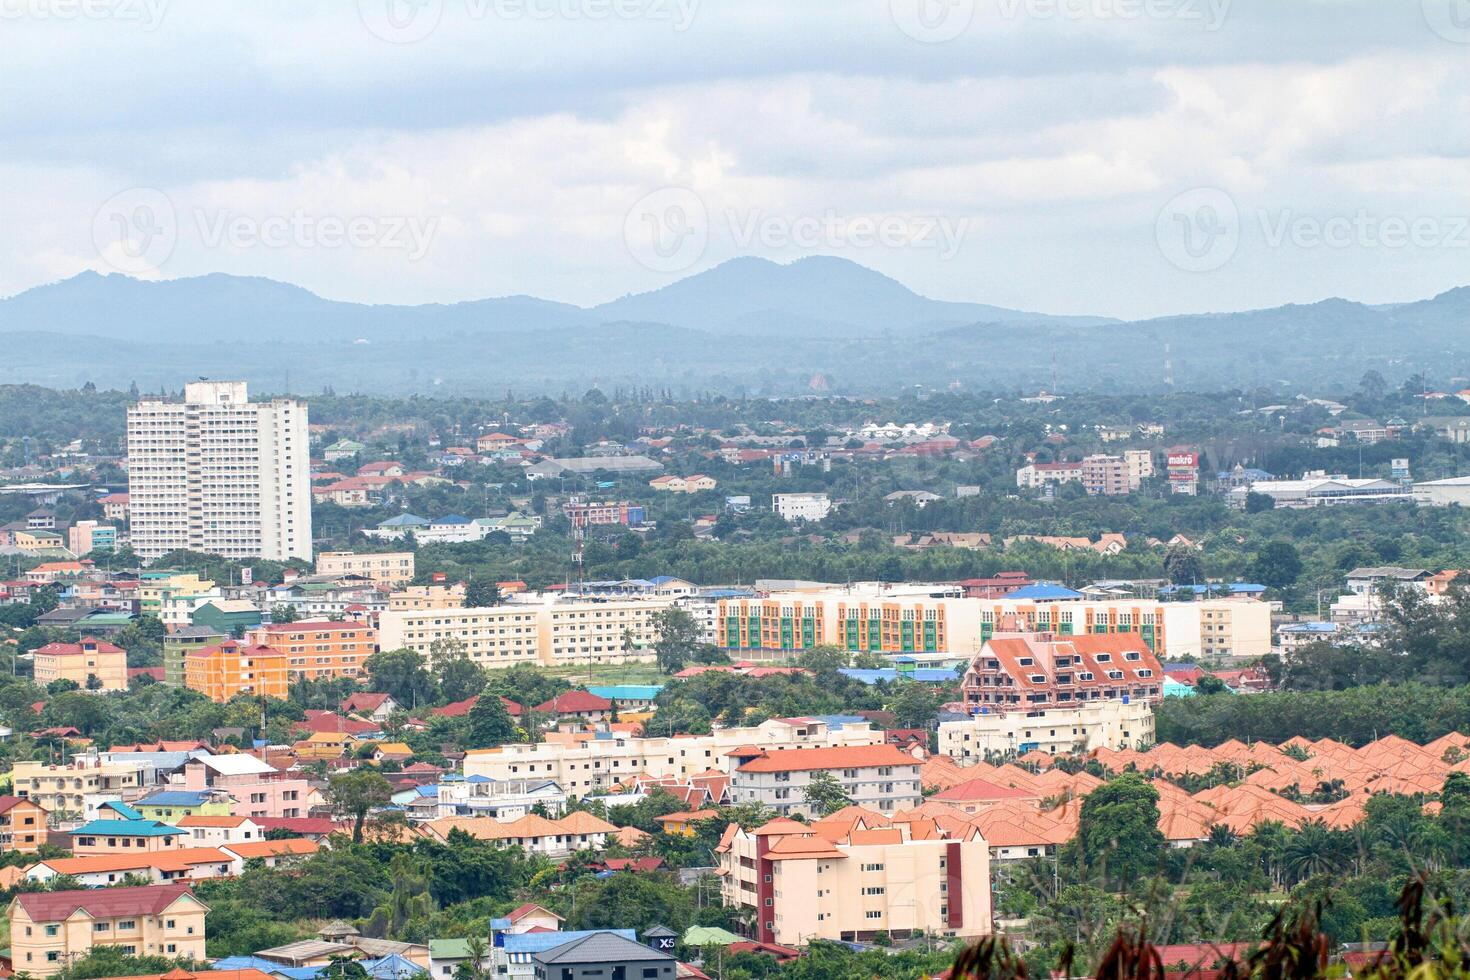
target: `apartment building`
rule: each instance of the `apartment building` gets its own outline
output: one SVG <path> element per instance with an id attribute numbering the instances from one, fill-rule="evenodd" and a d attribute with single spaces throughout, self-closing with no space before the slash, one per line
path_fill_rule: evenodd
<path id="1" fill-rule="evenodd" d="M 253 646 L 230 639 L 221 644 L 192 651 L 185 656 L 185 687 L 201 693 L 218 703 L 224 703 L 241 694 L 270 697 L 283 700 L 289 695 L 288 658 L 286 653 L 268 646 Z"/>
<path id="2" fill-rule="evenodd" d="M 42 687 L 56 681 L 71 681 L 83 690 L 124 691 L 128 690 L 126 653 L 119 646 L 88 636 L 75 643 L 52 642 L 33 651 L 33 670 L 35 683 Z"/>
<path id="3" fill-rule="evenodd" d="M 318 575 L 339 577 L 356 576 L 369 579 L 376 584 L 392 588 L 405 585 L 413 580 L 415 573 L 415 556 L 413 552 L 397 552 L 366 554 L 347 552 L 325 552 L 316 557 L 316 571 Z"/>
<path id="4" fill-rule="evenodd" d="M 799 521 L 821 521 L 829 515 L 832 506 L 829 495 L 825 493 L 788 493 L 772 495 L 772 507 L 774 512 L 783 519 L 792 523 Z"/>
<path id="5" fill-rule="evenodd" d="M 304 678 L 343 677 L 355 678 L 362 673 L 362 663 L 378 649 L 378 632 L 365 623 L 349 621 L 301 621 L 292 623 L 262 625 L 246 632 L 246 641 L 253 646 L 268 646 L 287 655 L 287 666 L 290 679 Z"/>
<path id="6" fill-rule="evenodd" d="M 990 850 L 976 826 L 955 822 L 953 833 L 931 819 L 919 817 L 891 819 L 853 806 L 808 826 L 782 817 L 750 832 L 731 823 L 717 849 L 724 904 L 750 911 L 758 941 L 796 946 L 818 939 L 847 942 L 868 942 L 881 934 L 902 937 L 924 934 L 972 938 L 992 932 Z"/>
<path id="7" fill-rule="evenodd" d="M 71 553 L 80 557 L 85 556 L 95 551 L 115 552 L 118 544 L 118 535 L 116 527 L 102 524 L 94 520 L 81 520 L 74 523 L 67 530 L 67 547 Z"/>
<path id="8" fill-rule="evenodd" d="M 183 628 L 167 635 L 163 640 L 163 654 L 165 673 L 164 684 L 175 687 L 185 687 L 185 657 L 189 652 L 217 645 L 226 641 L 230 636 L 214 628 L 196 625 Z"/>
<path id="9" fill-rule="evenodd" d="M 463 608 L 466 588 L 463 583 L 419 586 L 410 586 L 390 594 L 388 610 L 397 612 Z"/>
<path id="10" fill-rule="evenodd" d="M 1055 463 L 1033 463 L 1016 470 L 1016 486 L 1020 489 L 1041 489 L 1050 484 L 1062 484 L 1081 481 L 1083 477 L 1082 463 L 1077 462 L 1059 462 Z"/>
<path id="11" fill-rule="evenodd" d="M 209 910 L 184 883 L 19 894 L 9 906 L 11 960 L 16 971 L 40 977 L 52 976 L 99 946 L 118 947 L 125 956 L 160 956 L 201 961 L 205 958 L 205 919 Z"/>
<path id="12" fill-rule="evenodd" d="M 1126 450 L 1121 454 L 1126 467 L 1129 485 L 1131 490 L 1139 489 L 1144 480 L 1151 478 L 1155 475 L 1155 468 L 1152 453 L 1148 450 Z"/>
<path id="13" fill-rule="evenodd" d="M 825 772 L 836 779 L 845 794 L 855 805 L 886 814 L 915 807 L 923 802 L 918 759 L 889 744 L 877 745 L 767 750 L 750 746 L 735 750 L 737 764 L 731 777 L 731 794 L 735 804 L 754 803 L 766 806 L 783 816 L 800 815 L 820 817 L 805 800 L 805 792 L 815 776 Z"/>
<path id="14" fill-rule="evenodd" d="M 250 403 L 246 382 L 197 381 L 186 384 L 182 402 L 144 399 L 127 411 L 129 502 L 132 548 L 147 561 L 179 548 L 233 558 L 312 559 L 308 415 L 306 403 L 284 398 L 265 403 Z"/>
<path id="15" fill-rule="evenodd" d="M 141 854 L 122 854 L 49 859 L 27 868 L 25 876 L 30 881 L 44 883 L 58 876 L 74 878 L 88 888 L 112 887 L 131 877 L 141 878 L 154 883 L 162 883 L 219 877 L 231 874 L 232 858 L 214 846 L 180 848 Z"/>
<path id="16" fill-rule="evenodd" d="M 46 842 L 49 812 L 34 800 L 13 796 L 0 796 L 0 853 L 18 852 L 33 853 Z"/>
<path id="17" fill-rule="evenodd" d="M 380 614 L 380 645 L 385 649 L 409 648 L 431 658 L 436 640 L 456 640 L 476 663 L 493 667 L 525 662 L 550 666 L 608 664 L 652 660 L 652 646 L 656 638 L 654 616 L 673 602 L 661 597 L 596 600 L 563 599 L 548 597 L 531 597 L 494 607 L 388 611 Z"/>
<path id="18" fill-rule="evenodd" d="M 1049 633 L 1006 632 L 988 639 L 967 670 L 962 685 L 964 705 L 973 713 L 998 712 L 1033 712 L 1055 707 L 1068 707 L 1096 700 L 1125 699 L 1153 704 L 1161 699 L 1164 674 L 1158 659 L 1137 634 L 1085 635 L 1062 637 Z"/>
<path id="19" fill-rule="evenodd" d="M 34 802 L 52 814 L 67 813 L 82 814 L 86 809 L 85 797 L 99 795 L 119 797 L 138 794 L 147 784 L 153 769 L 151 765 L 142 761 L 121 758 L 114 761 L 104 761 L 96 754 L 75 756 L 70 764 L 52 765 L 43 762 L 17 761 L 12 770 L 12 791 L 15 795 Z"/>
<path id="20" fill-rule="evenodd" d="M 1153 705 L 1146 700 L 1126 701 L 1119 699 L 1090 700 L 1069 708 L 1056 707 L 1033 711 L 975 713 L 965 719 L 941 722 L 938 731 L 938 752 L 964 762 L 973 763 L 1009 753 L 1023 754 L 1035 750 L 1057 755 L 1106 747 L 1113 749 L 1135 749 L 1153 744 L 1155 733 Z"/>
<path id="21" fill-rule="evenodd" d="M 1082 460 L 1082 484 L 1087 493 L 1094 496 L 1105 496 L 1126 495 L 1132 491 L 1128 465 L 1122 456 L 1098 455 L 1090 455 Z"/>
<path id="22" fill-rule="evenodd" d="M 176 596 L 188 595 L 219 594 L 214 581 L 202 578 L 194 573 L 163 571 L 145 572 L 139 578 L 137 592 L 140 613 L 162 618 L 165 602 Z"/>
<path id="23" fill-rule="evenodd" d="M 624 501 L 616 502 L 588 502 L 574 499 L 563 506 L 563 513 L 576 527 L 621 525 L 626 526 L 643 524 L 646 519 L 645 509 L 642 505 L 634 504 Z"/>
<path id="24" fill-rule="evenodd" d="M 1171 657 L 1187 659 L 1229 657 L 1259 657 L 1270 653 L 1272 648 L 1271 606 L 1259 600 L 1239 598 L 1223 598 L 1195 602 L 1165 603 L 1163 609 L 1165 629 L 1170 638 L 1169 653 Z"/>
<path id="25" fill-rule="evenodd" d="M 728 775 L 739 761 L 730 752 L 755 745 L 767 750 L 810 747 L 871 746 L 882 744 L 883 734 L 864 723 L 831 723 L 818 718 L 772 719 L 758 726 L 716 729 L 711 735 L 646 738 L 603 732 L 592 735 L 551 736 L 538 745 L 513 744 L 468 752 L 463 766 L 466 777 L 481 776 L 498 781 L 540 777 L 558 784 L 567 795 L 581 796 L 594 791 L 605 791 L 643 773 L 653 778 L 686 779 L 714 770 Z"/>

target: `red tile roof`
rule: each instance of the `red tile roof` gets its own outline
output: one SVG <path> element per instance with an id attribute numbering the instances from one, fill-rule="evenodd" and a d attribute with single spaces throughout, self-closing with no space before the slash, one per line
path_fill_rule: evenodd
<path id="1" fill-rule="evenodd" d="M 183 896 L 193 897 L 190 886 L 183 884 L 161 885 L 28 893 L 19 894 L 16 900 L 32 922 L 55 922 L 64 920 L 80 909 L 94 918 L 111 918 L 132 914 L 158 915 Z"/>
<path id="2" fill-rule="evenodd" d="M 744 763 L 739 767 L 742 772 L 760 773 L 872 767 L 879 766 L 918 766 L 918 760 L 891 745 L 788 749 L 765 752 L 760 756 Z"/>
<path id="3" fill-rule="evenodd" d="M 586 691 L 572 690 L 558 695 L 554 698 L 538 705 L 534 711 L 561 714 L 597 711 L 610 711 L 612 707 L 611 701 Z"/>

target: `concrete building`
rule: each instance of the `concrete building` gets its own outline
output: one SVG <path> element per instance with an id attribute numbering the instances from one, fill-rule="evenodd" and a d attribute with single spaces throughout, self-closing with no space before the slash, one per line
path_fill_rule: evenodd
<path id="1" fill-rule="evenodd" d="M 1056 463 L 1033 463 L 1016 470 L 1016 486 L 1020 489 L 1041 489 L 1052 483 L 1060 484 L 1083 481 L 1083 468 L 1081 462 L 1058 462 Z"/>
<path id="2" fill-rule="evenodd" d="M 52 642 L 33 651 L 33 671 L 35 684 L 42 687 L 56 681 L 72 681 L 84 690 L 123 691 L 128 690 L 126 652 L 119 647 L 89 636 L 76 643 Z"/>
<path id="3" fill-rule="evenodd" d="M 972 763 L 1014 752 L 1018 754 L 1038 750 L 1056 755 L 1105 747 L 1116 749 L 1145 747 L 1153 742 L 1155 730 L 1153 708 L 1147 701 L 1092 700 L 1069 708 L 1050 708 L 1034 712 L 989 712 L 972 715 L 965 719 L 941 722 L 938 732 L 938 752 L 963 762 Z"/>
<path id="4" fill-rule="evenodd" d="M 246 632 L 246 641 L 253 646 L 268 646 L 286 655 L 290 679 L 304 678 L 343 677 L 354 678 L 361 675 L 363 662 L 378 650 L 377 631 L 365 623 L 349 621 L 299 621 L 290 623 L 264 625 Z"/>
<path id="5" fill-rule="evenodd" d="M 188 382 L 182 403 L 145 399 L 127 411 L 127 425 L 131 546 L 147 561 L 174 550 L 184 549 L 235 558 L 311 559 L 311 505 L 307 408 L 302 401 L 280 399 L 267 403 L 250 403 L 245 382 Z"/>
<path id="6" fill-rule="evenodd" d="M 229 635 L 216 629 L 195 625 L 172 632 L 163 638 L 163 653 L 165 672 L 165 684 L 175 687 L 183 687 L 185 683 L 185 657 L 188 652 L 219 644 L 229 639 Z"/>
<path id="7" fill-rule="evenodd" d="M 379 644 L 384 649 L 408 648 L 431 657 L 436 640 L 457 640 L 473 661 L 489 668 L 523 662 L 549 666 L 640 662 L 653 659 L 652 646 L 655 640 L 654 615 L 672 604 L 673 599 L 660 597 L 595 600 L 562 599 L 554 596 L 525 595 L 495 607 L 386 611 L 379 616 Z"/>
<path id="8" fill-rule="evenodd" d="M 880 934 L 902 937 L 925 934 L 973 938 L 992 931 L 990 853 L 986 842 L 975 825 L 955 822 L 955 835 L 929 818 L 891 819 L 853 807 L 810 825 L 780 818 L 750 832 L 732 823 L 718 846 L 724 904 L 746 909 L 754 916 L 755 938 L 763 942 L 798 946 L 817 939 L 866 943 Z"/>
<path id="9" fill-rule="evenodd" d="M 731 793 L 735 804 L 754 803 L 766 806 L 782 816 L 800 815 L 819 817 L 805 798 L 806 789 L 818 773 L 827 773 L 839 782 L 845 795 L 856 805 L 888 815 L 917 806 L 924 801 L 919 776 L 919 760 L 894 746 L 884 745 L 766 750 L 750 746 L 735 750 L 738 763 L 732 774 Z"/>
<path id="10" fill-rule="evenodd" d="M 640 977 L 644 980 L 676 980 L 679 963 L 671 953 L 660 951 L 610 932 L 600 931 L 568 942 L 549 950 L 532 954 L 535 980 L 597 980 Z"/>
<path id="11" fill-rule="evenodd" d="M 33 801 L 52 814 L 65 813 L 82 814 L 85 810 L 87 796 L 104 795 L 119 798 L 125 795 L 136 795 L 146 786 L 153 773 L 152 766 L 140 760 L 105 761 L 95 753 L 74 756 L 70 764 L 52 765 L 43 762 L 17 761 L 12 768 L 12 792 L 17 796 Z"/>
<path id="12" fill-rule="evenodd" d="M 1125 495 L 1131 492 L 1133 485 L 1130 479 L 1129 466 L 1122 456 L 1090 455 L 1082 460 L 1082 483 L 1087 493 L 1094 496 L 1108 496 Z"/>
<path id="13" fill-rule="evenodd" d="M 17 796 L 0 796 L 0 853 L 18 852 L 33 853 L 47 841 L 48 811 L 35 801 Z"/>
<path id="14" fill-rule="evenodd" d="M 1125 450 L 1122 455 L 1127 472 L 1130 489 L 1136 491 L 1141 485 L 1143 481 L 1154 476 L 1155 470 L 1152 453 L 1147 450 Z"/>
<path id="15" fill-rule="evenodd" d="M 185 656 L 185 687 L 201 693 L 218 703 L 224 703 L 241 694 L 285 700 L 288 694 L 287 654 L 271 647 L 250 645 L 232 639 L 218 645 L 190 651 Z"/>
<path id="16" fill-rule="evenodd" d="M 1251 599 L 1213 599 L 1193 602 L 1163 603 L 1164 632 L 1169 638 L 1168 655 L 1175 658 L 1258 657 L 1271 652 L 1272 644 L 1271 606 L 1267 603 Z"/>
<path id="17" fill-rule="evenodd" d="M 420 830 L 427 838 L 446 843 L 451 833 L 457 830 L 478 839 L 496 841 L 522 848 L 529 853 L 554 858 L 566 857 L 577 851 L 599 850 L 605 846 L 608 836 L 617 832 L 615 826 L 587 812 L 575 811 L 561 818 L 551 819 L 532 814 L 506 822 L 486 817 L 450 817 L 437 819 L 421 825 Z"/>
<path id="18" fill-rule="evenodd" d="M 82 557 L 95 551 L 108 552 L 115 552 L 118 544 L 118 533 L 116 527 L 102 524 L 94 520 L 82 520 L 74 523 L 67 531 L 67 548 L 72 554 Z"/>
<path id="19" fill-rule="evenodd" d="M 971 714 L 1003 712 L 1029 713 L 1055 707 L 1069 707 L 1097 700 L 1125 699 L 1153 704 L 1162 698 L 1164 673 L 1158 659 L 1137 634 L 1058 636 L 1054 634 L 1005 631 L 987 640 L 967 670 L 962 684 L 963 702 Z"/>
<path id="20" fill-rule="evenodd" d="M 316 571 L 318 575 L 339 577 L 354 576 L 370 579 L 375 584 L 392 588 L 407 585 L 415 576 L 415 556 L 413 552 L 397 552 L 362 554 L 350 552 L 325 552 L 316 557 Z"/>
<path id="21" fill-rule="evenodd" d="M 1321 473 L 1310 473 L 1299 480 L 1265 480 L 1253 482 L 1249 487 L 1239 487 L 1230 491 L 1229 500 L 1233 507 L 1244 508 L 1247 494 L 1254 493 L 1271 497 L 1277 508 L 1305 508 L 1351 504 L 1395 502 L 1414 502 L 1415 488 L 1388 480 L 1372 478 L 1354 479 L 1339 475 L 1331 476 Z"/>
<path id="22" fill-rule="evenodd" d="M 772 495 L 773 512 L 788 522 L 805 521 L 821 521 L 829 515 L 832 506 L 828 493 L 786 493 Z"/>
<path id="23" fill-rule="evenodd" d="M 1446 479 L 1416 483 L 1413 487 L 1413 497 L 1416 503 L 1427 506 L 1455 506 L 1470 507 L 1470 477 L 1456 477 Z"/>
<path id="24" fill-rule="evenodd" d="M 770 750 L 812 747 L 871 746 L 882 744 L 883 734 L 862 722 L 802 718 L 770 720 L 754 727 L 716 729 L 711 735 L 641 738 L 618 733 L 548 736 L 548 740 L 536 745 L 513 743 L 486 750 L 470 750 L 463 765 L 466 777 L 481 776 L 501 781 L 539 777 L 556 783 L 568 794 L 578 796 L 608 789 L 642 773 L 656 779 L 668 777 L 684 779 L 714 770 L 729 774 L 740 761 L 729 753 L 755 745 Z"/>
<path id="25" fill-rule="evenodd" d="M 389 611 L 439 610 L 464 607 L 465 585 L 460 583 L 419 586 L 410 586 L 390 594 L 388 607 Z"/>
<path id="26" fill-rule="evenodd" d="M 187 884 L 25 893 L 18 895 L 9 906 L 11 960 L 17 971 L 43 977 L 54 975 L 100 946 L 118 947 L 125 956 L 155 956 L 202 961 L 205 956 L 205 921 L 209 908 L 195 897 Z"/>

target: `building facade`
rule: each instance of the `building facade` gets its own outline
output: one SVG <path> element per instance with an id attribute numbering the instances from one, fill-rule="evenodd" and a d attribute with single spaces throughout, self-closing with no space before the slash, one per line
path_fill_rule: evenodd
<path id="1" fill-rule="evenodd" d="M 123 691 L 128 690 L 126 654 L 121 648 L 93 637 L 83 637 L 78 643 L 53 642 L 33 651 L 34 683 L 42 687 L 56 681 L 71 681 L 83 690 Z"/>
<path id="2" fill-rule="evenodd" d="M 221 644 L 192 651 L 185 656 L 185 686 L 201 693 L 218 703 L 224 703 L 241 694 L 282 699 L 287 697 L 289 688 L 287 654 L 271 647 L 250 645 L 230 639 Z"/>
<path id="3" fill-rule="evenodd" d="M 147 561 L 174 550 L 184 549 L 235 558 L 310 559 L 312 555 L 311 504 L 307 408 L 304 402 L 282 398 L 265 404 L 249 402 L 246 382 L 188 382 L 182 402 L 144 399 L 127 412 L 130 528 L 132 548 Z"/>
<path id="4" fill-rule="evenodd" d="M 304 678 L 343 677 L 355 678 L 362 674 L 364 661 L 378 649 L 376 630 L 366 623 L 347 621 L 303 621 L 290 623 L 264 625 L 246 632 L 246 641 L 255 646 L 269 646 L 287 656 L 287 667 L 290 679 Z"/>
<path id="5" fill-rule="evenodd" d="M 788 522 L 807 521 L 821 521 L 829 515 L 832 506 L 829 495 L 825 493 L 787 493 L 772 495 L 773 512 Z"/>
<path id="6" fill-rule="evenodd" d="M 1153 704 L 1162 698 L 1164 673 L 1156 656 L 1137 634 L 1059 636 L 1049 633 L 1006 632 L 988 639 L 967 670 L 962 685 L 964 707 L 972 714 L 1003 712 L 1033 712 L 1055 707 L 1070 707 L 1091 701 L 1123 699 Z"/>
<path id="7" fill-rule="evenodd" d="M 732 773 L 731 792 L 735 804 L 752 803 L 764 805 L 782 816 L 801 815 L 809 817 L 821 816 L 805 798 L 807 789 L 818 774 L 827 773 L 839 783 L 844 794 L 853 804 L 888 815 L 920 805 L 924 801 L 919 776 L 919 760 L 894 746 L 886 745 L 771 750 L 757 749 L 751 756 L 736 756 L 741 760 Z"/>
<path id="8" fill-rule="evenodd" d="M 379 586 L 398 587 L 410 583 L 415 576 L 415 556 L 413 552 L 366 553 L 362 554 L 350 552 L 324 552 L 316 557 L 316 570 L 318 575 L 342 577 L 347 576 L 357 576 L 369 579 Z"/>
<path id="9" fill-rule="evenodd" d="M 205 921 L 208 909 L 185 884 L 143 886 L 19 894 L 9 908 L 11 957 L 17 971 L 41 977 L 52 976 L 99 946 L 111 946 L 130 956 L 157 956 L 202 961 L 205 956 Z"/>
<path id="10" fill-rule="evenodd" d="M 1155 733 L 1153 706 L 1148 701 L 1091 700 L 1071 708 L 1051 708 L 1033 712 L 985 712 L 960 720 L 941 722 L 938 732 L 938 752 L 963 762 L 973 763 L 1012 753 L 1021 754 L 1034 750 L 1060 755 L 1106 747 L 1114 749 L 1137 749 L 1153 744 Z"/>

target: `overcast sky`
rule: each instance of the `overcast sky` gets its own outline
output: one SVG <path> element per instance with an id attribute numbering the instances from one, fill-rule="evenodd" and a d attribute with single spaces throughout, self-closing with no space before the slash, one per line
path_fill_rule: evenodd
<path id="1" fill-rule="evenodd" d="M 1136 317 L 1345 298 L 1395 303 L 1470 282 L 1470 0 L 360 0 L 0 0 L 1 295 L 92 269 L 170 278 L 217 271 L 287 280 L 333 298 L 406 304 L 524 293 L 586 306 L 659 286 L 737 255 L 841 255 L 888 274 L 927 296 L 1054 312 Z"/>

